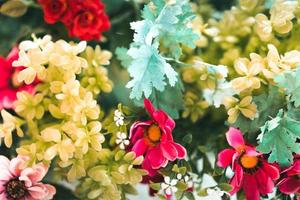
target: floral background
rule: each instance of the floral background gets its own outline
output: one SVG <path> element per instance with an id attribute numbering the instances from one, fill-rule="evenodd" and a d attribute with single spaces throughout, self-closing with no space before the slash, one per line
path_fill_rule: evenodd
<path id="1" fill-rule="evenodd" d="M 0 0 L 0 107 L 1 113 L 0 136 L 0 169 L 4 172 L 0 176 L 0 200 L 92 199 L 207 199 L 243 199 L 250 200 L 269 199 L 300 200 L 300 117 L 299 113 L 300 99 L 299 91 L 300 61 L 300 0 L 77 0 Z"/>

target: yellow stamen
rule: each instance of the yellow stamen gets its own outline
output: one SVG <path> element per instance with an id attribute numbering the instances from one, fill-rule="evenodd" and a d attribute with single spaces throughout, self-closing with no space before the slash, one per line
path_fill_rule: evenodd
<path id="1" fill-rule="evenodd" d="M 147 132 L 147 136 L 151 142 L 157 142 L 159 141 L 161 137 L 161 133 L 160 128 L 156 125 L 152 125 L 148 128 Z"/>
<path id="2" fill-rule="evenodd" d="M 240 162 L 243 167 L 247 169 L 250 169 L 256 167 L 258 163 L 258 158 L 255 156 L 250 156 L 244 155 L 240 158 Z"/>

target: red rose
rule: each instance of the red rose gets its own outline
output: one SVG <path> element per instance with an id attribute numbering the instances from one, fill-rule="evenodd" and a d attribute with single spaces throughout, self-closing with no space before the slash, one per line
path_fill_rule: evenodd
<path id="1" fill-rule="evenodd" d="M 70 3 L 70 9 L 69 7 L 71 13 L 69 17 L 72 17 L 69 19 L 71 23 L 66 23 L 66 25 L 69 29 L 70 36 L 75 36 L 83 40 L 90 40 L 94 39 L 99 40 L 101 37 L 101 33 L 108 30 L 110 27 L 110 23 L 108 17 L 104 11 L 104 4 L 99 0 L 71 0 Z"/>
<path id="2" fill-rule="evenodd" d="M 68 0 L 38 0 L 38 3 L 42 6 L 44 14 L 44 19 L 47 23 L 52 24 L 58 22 L 56 21 L 64 20 L 61 18 L 63 18 L 67 10 L 68 6 Z"/>

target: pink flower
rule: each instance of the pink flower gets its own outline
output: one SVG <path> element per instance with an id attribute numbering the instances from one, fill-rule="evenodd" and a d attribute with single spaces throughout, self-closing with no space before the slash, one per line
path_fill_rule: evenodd
<path id="1" fill-rule="evenodd" d="M 56 192 L 55 188 L 52 186 L 47 184 L 43 184 L 40 182 L 47 172 L 48 168 L 44 164 L 40 163 L 36 165 L 31 168 L 24 168 L 25 158 L 18 157 L 11 160 L 12 161 L 8 160 L 5 156 L 0 156 L 0 199 L 3 200 L 48 200 L 53 199 L 53 197 Z"/>
<path id="2" fill-rule="evenodd" d="M 256 151 L 254 147 L 248 146 L 246 145 L 242 134 L 240 130 L 231 127 L 226 134 L 227 142 L 235 149 L 226 149 L 222 151 L 218 154 L 218 158 L 217 165 L 220 167 L 225 168 L 232 164 L 232 168 L 235 173 L 230 182 L 233 188 L 230 194 L 234 194 L 235 193 L 242 188 L 243 188 L 247 200 L 260 200 L 260 194 L 265 195 L 272 192 L 274 185 L 273 181 L 279 179 L 279 171 L 277 167 L 265 161 L 262 155 Z"/>
<path id="3" fill-rule="evenodd" d="M 299 193 L 300 195 L 300 158 L 299 160 L 295 160 L 293 164 L 288 168 L 282 171 L 282 175 L 283 174 L 286 176 L 280 181 L 279 181 L 277 185 L 280 191 L 285 194 L 292 194 Z M 300 199 L 300 197 L 297 198 Z"/>
<path id="4" fill-rule="evenodd" d="M 10 109 L 13 108 L 13 102 L 17 99 L 16 94 L 17 92 L 22 91 L 26 91 L 32 94 L 34 93 L 34 88 L 36 84 L 36 82 L 32 84 L 28 85 L 18 82 L 17 78 L 18 72 L 22 70 L 24 68 L 20 67 L 13 67 L 12 65 L 13 61 L 17 60 L 18 58 L 18 53 L 19 51 L 17 47 L 14 47 L 6 58 L 0 57 L 0 72 L 1 76 L 0 81 L 0 110 L 4 108 Z"/>
<path id="5" fill-rule="evenodd" d="M 135 122 L 131 127 L 130 134 L 131 146 L 132 146 L 131 150 L 135 152 L 137 156 L 144 155 L 144 161 L 142 165 L 144 169 L 148 170 L 150 176 L 155 175 L 156 170 L 167 165 L 168 161 L 173 161 L 176 159 L 183 159 L 186 155 L 186 151 L 184 147 L 177 143 L 173 142 L 172 131 L 175 126 L 175 122 L 164 111 L 160 110 L 155 110 L 151 102 L 147 99 L 145 99 L 144 102 L 145 107 L 151 117 L 151 120 L 141 122 L 141 121 Z"/>

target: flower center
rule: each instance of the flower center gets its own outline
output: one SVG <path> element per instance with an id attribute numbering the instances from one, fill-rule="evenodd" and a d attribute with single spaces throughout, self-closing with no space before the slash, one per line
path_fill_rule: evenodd
<path id="1" fill-rule="evenodd" d="M 94 16 L 89 12 L 84 12 L 84 13 L 80 15 L 79 22 L 81 26 L 86 26 L 90 25 L 93 21 L 94 20 Z"/>
<path id="2" fill-rule="evenodd" d="M 26 195 L 27 191 L 27 189 L 25 185 L 24 181 L 21 181 L 17 179 L 12 179 L 14 180 L 10 180 L 6 185 L 6 194 L 8 199 L 17 200 L 21 199 Z"/>
<path id="3" fill-rule="evenodd" d="M 255 168 L 258 164 L 259 159 L 255 156 L 251 156 L 243 155 L 242 157 L 241 155 L 240 162 L 240 163 L 244 168 L 249 169 Z"/>
<path id="4" fill-rule="evenodd" d="M 55 13 L 60 11 L 60 10 L 62 6 L 61 2 L 57 1 L 52 1 L 51 7 L 53 12 Z"/>
<path id="5" fill-rule="evenodd" d="M 147 136 L 150 141 L 154 143 L 158 142 L 161 138 L 161 132 L 160 128 L 156 125 L 155 126 L 154 124 L 150 126 L 147 131 Z"/>

